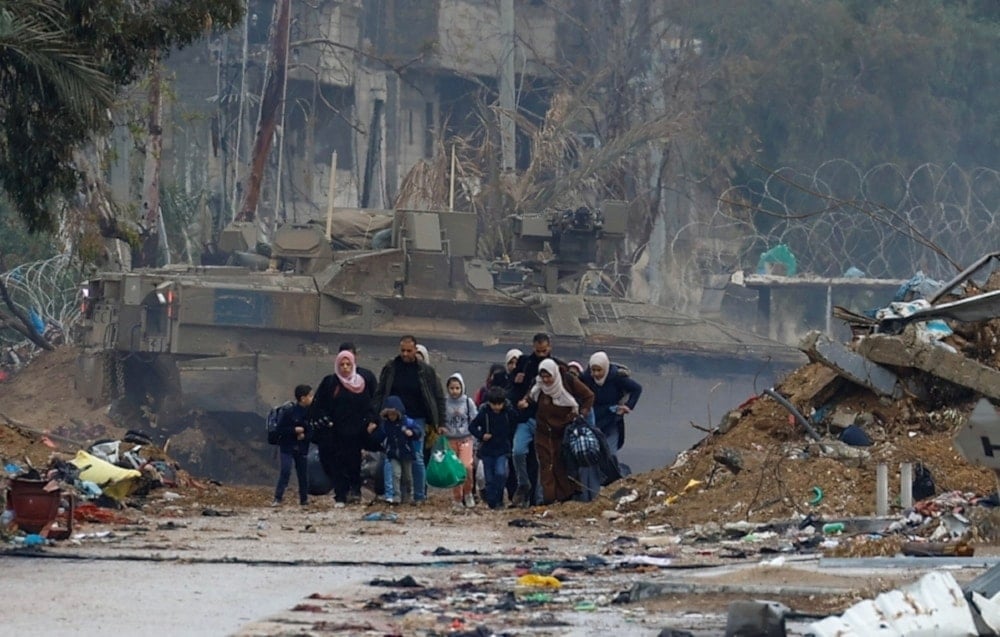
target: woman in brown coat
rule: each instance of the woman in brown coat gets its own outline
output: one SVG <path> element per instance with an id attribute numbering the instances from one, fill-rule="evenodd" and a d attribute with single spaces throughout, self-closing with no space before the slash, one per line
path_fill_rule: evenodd
<path id="1" fill-rule="evenodd" d="M 541 362 L 535 385 L 518 405 L 523 409 L 527 407 L 529 399 L 538 403 L 536 418 L 537 424 L 535 444 L 543 493 L 543 504 L 571 499 L 577 490 L 577 484 L 570 479 L 560 451 L 565 427 L 574 420 L 577 415 L 586 415 L 593 406 L 594 396 L 590 389 L 576 377 L 559 369 L 555 361 L 550 358 Z"/>

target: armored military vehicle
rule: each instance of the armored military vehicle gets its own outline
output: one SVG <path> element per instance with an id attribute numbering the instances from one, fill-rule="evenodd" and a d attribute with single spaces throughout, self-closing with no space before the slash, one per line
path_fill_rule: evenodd
<path id="1" fill-rule="evenodd" d="M 612 278 L 594 265 L 625 235 L 625 206 L 610 203 L 598 210 L 583 208 L 512 219 L 516 250 L 507 259 L 491 262 L 477 258 L 477 217 L 471 213 L 409 210 L 355 211 L 385 230 L 350 250 L 320 223 L 284 224 L 274 234 L 268 257 L 256 252 L 257 234 L 254 224 L 233 224 L 220 237 L 220 247 L 241 258 L 241 265 L 200 266 L 186 265 L 101 274 L 86 282 L 83 318 L 77 340 L 82 346 L 77 375 L 77 390 L 96 400 L 127 396 L 146 410 L 168 419 L 190 411 L 262 416 L 298 382 L 315 383 L 330 372 L 339 343 L 351 340 L 361 349 L 360 364 L 376 370 L 397 351 L 400 335 L 411 334 L 445 360 L 434 360 L 440 372 L 477 365 L 483 372 L 513 346 L 528 351 L 534 333 L 549 332 L 560 358 L 584 360 L 595 350 L 606 350 L 613 360 L 633 365 L 638 358 L 682 370 L 682 376 L 708 363 L 753 375 L 763 360 L 797 362 L 801 357 L 790 348 L 746 332 L 671 312 L 663 307 L 626 300 Z"/>

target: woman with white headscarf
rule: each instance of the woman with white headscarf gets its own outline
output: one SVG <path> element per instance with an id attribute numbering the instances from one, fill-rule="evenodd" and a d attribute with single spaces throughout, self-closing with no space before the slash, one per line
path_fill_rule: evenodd
<path id="1" fill-rule="evenodd" d="M 607 467 L 589 466 L 579 468 L 578 475 L 582 487 L 579 499 L 583 501 L 592 501 L 597 495 L 607 478 L 620 474 L 616 453 L 624 444 L 624 416 L 634 408 L 642 391 L 642 386 L 629 376 L 627 369 L 611 363 L 606 353 L 599 350 L 590 357 L 588 367 L 581 376 L 582 380 L 594 394 L 593 423 L 605 436 L 607 443 Z"/>
<path id="2" fill-rule="evenodd" d="M 612 452 L 619 450 L 624 444 L 624 416 L 634 409 L 642 392 L 642 386 L 630 376 L 627 368 L 611 363 L 606 353 L 599 350 L 590 357 L 588 369 L 581 375 L 581 379 L 595 395 L 594 408 L 595 424 L 605 435 Z"/>
<path id="3" fill-rule="evenodd" d="M 567 425 L 579 415 L 586 415 L 593 406 L 594 395 L 583 382 L 557 365 L 552 358 L 541 361 L 535 383 L 518 406 L 523 409 L 527 407 L 528 401 L 537 402 L 535 444 L 539 465 L 540 478 L 543 494 L 543 503 L 570 500 L 577 490 L 577 485 L 571 480 L 563 460 L 561 450 L 563 435 Z"/>

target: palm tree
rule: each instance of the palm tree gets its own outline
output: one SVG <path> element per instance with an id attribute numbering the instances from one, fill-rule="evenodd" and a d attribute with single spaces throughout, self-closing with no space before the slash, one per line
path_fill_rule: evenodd
<path id="1" fill-rule="evenodd" d="M 0 183 L 33 231 L 52 228 L 53 221 L 46 204 L 50 194 L 70 191 L 76 186 L 76 172 L 72 164 L 73 150 L 93 132 L 106 128 L 109 123 L 107 114 L 115 96 L 115 83 L 99 68 L 99 62 L 71 31 L 63 3 L 56 0 L 0 0 Z"/>

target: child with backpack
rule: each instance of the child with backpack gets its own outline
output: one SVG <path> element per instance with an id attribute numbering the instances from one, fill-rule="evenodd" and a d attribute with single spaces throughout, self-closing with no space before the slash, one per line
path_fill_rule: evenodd
<path id="1" fill-rule="evenodd" d="M 294 390 L 295 402 L 276 408 L 276 413 L 269 415 L 269 419 L 276 418 L 274 429 L 273 439 L 279 448 L 280 465 L 279 476 L 271 506 L 276 507 L 281 505 L 285 491 L 288 485 L 292 468 L 294 466 L 298 485 L 300 505 L 304 506 L 308 505 L 308 496 L 307 459 L 311 437 L 311 429 L 306 420 L 307 410 L 313 399 L 312 388 L 308 385 L 297 385 Z"/>
<path id="2" fill-rule="evenodd" d="M 416 422 L 407 416 L 401 397 L 390 395 L 385 399 L 380 415 L 380 422 L 376 428 L 369 427 L 368 431 L 376 441 L 381 444 L 392 470 L 392 481 L 385 484 L 384 500 L 391 504 L 395 504 L 411 502 L 414 494 L 413 465 L 416 458 L 416 449 L 413 442 L 423 439 L 423 428 Z"/>
<path id="3" fill-rule="evenodd" d="M 493 386 L 486 392 L 485 401 L 488 406 L 481 408 L 469 426 L 469 431 L 479 442 L 478 455 L 483 464 L 485 483 L 485 500 L 490 509 L 498 509 L 503 507 L 503 492 L 507 480 L 513 436 L 518 420 L 518 413 L 507 400 L 504 388 L 500 386 Z"/>

